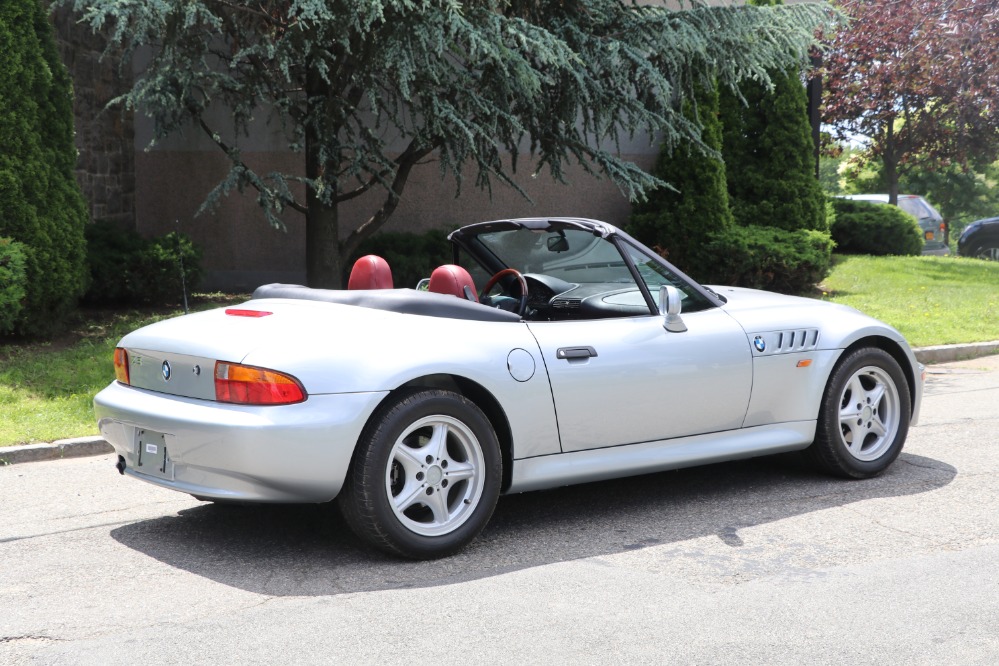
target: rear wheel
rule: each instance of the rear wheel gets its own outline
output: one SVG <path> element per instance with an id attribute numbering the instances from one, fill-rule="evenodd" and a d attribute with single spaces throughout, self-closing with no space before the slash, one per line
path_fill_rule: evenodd
<path id="1" fill-rule="evenodd" d="M 993 242 L 982 246 L 973 251 L 972 256 L 979 258 L 994 261 L 999 261 L 999 242 Z"/>
<path id="2" fill-rule="evenodd" d="M 897 458 L 906 439 L 911 412 L 910 392 L 901 367 L 891 355 L 879 348 L 861 348 L 850 353 L 841 360 L 830 376 L 820 407 L 815 440 L 805 453 L 821 470 L 837 475 L 852 478 L 868 478 L 880 474 Z"/>
<path id="3" fill-rule="evenodd" d="M 491 516 L 499 496 L 502 474 L 499 445 L 489 421 L 477 406 L 459 394 L 442 390 L 420 390 L 405 395 L 382 408 L 374 415 L 362 435 L 350 470 L 338 500 L 347 522 L 360 537 L 383 551 L 415 559 L 429 559 L 448 555 L 462 548 L 478 535 Z"/>

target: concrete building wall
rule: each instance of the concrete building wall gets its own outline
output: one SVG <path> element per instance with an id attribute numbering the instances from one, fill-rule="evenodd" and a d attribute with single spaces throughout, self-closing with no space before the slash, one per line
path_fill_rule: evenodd
<path id="1" fill-rule="evenodd" d="M 113 59 L 101 59 L 106 43 L 90 31 L 89 27 L 80 25 L 68 10 L 63 9 L 54 13 L 53 20 L 59 52 L 73 80 L 76 144 L 79 153 L 76 176 L 90 209 L 91 218 L 95 220 L 112 220 L 126 227 L 135 227 L 135 196 L 136 192 L 134 130 L 132 116 L 116 110 L 105 110 L 107 102 L 131 88 L 131 70 L 121 72 Z"/>

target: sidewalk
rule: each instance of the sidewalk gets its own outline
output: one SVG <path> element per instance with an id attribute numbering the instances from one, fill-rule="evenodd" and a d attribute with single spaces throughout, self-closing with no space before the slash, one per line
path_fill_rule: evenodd
<path id="1" fill-rule="evenodd" d="M 0 447 L 0 466 L 21 463 L 75 457 L 100 455 L 113 452 L 113 448 L 101 436 L 92 436 L 60 440 L 50 443 L 44 443 L 7 447 Z M 919 348 L 913 350 L 919 362 L 928 365 L 952 362 L 994 355 L 999 355 L 999 341 L 991 342 L 947 345 Z"/>

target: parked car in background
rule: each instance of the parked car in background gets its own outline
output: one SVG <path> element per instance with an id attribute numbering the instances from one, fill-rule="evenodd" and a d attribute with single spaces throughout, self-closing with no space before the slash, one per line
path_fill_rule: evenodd
<path id="1" fill-rule="evenodd" d="M 921 196 L 908 194 L 898 194 L 898 207 L 916 218 L 922 231 L 924 242 L 923 254 L 934 255 L 949 255 L 949 248 L 946 241 L 944 220 L 939 212 Z M 842 198 L 884 204 L 889 204 L 889 194 L 862 194 L 860 195 L 847 195 Z"/>
<path id="2" fill-rule="evenodd" d="M 965 228 L 958 241 L 958 252 L 960 256 L 975 257 L 999 262 L 999 216 L 975 221 Z"/>

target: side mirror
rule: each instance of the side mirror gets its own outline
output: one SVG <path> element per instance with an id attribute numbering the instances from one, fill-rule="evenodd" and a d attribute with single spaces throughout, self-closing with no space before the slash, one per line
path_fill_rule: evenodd
<path id="1" fill-rule="evenodd" d="M 664 316 L 664 321 L 663 326 L 669 332 L 684 332 L 688 329 L 680 316 L 681 310 L 681 294 L 677 288 L 669 285 L 662 285 L 660 288 L 659 301 L 659 308 L 660 314 Z"/>

